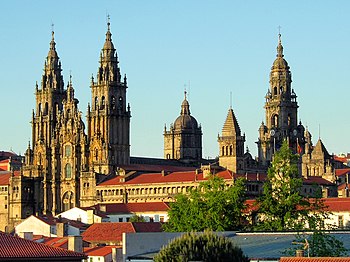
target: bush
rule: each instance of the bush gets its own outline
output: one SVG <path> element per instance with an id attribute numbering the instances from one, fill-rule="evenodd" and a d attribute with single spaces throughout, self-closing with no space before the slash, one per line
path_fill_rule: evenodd
<path id="1" fill-rule="evenodd" d="M 180 237 L 173 239 L 168 245 L 163 247 L 160 251 L 154 258 L 155 262 L 162 262 L 193 261 L 218 261 L 223 262 L 227 261 L 244 262 L 249 261 L 247 257 L 243 253 L 243 251 L 232 242 L 228 237 L 220 236 L 210 231 L 206 231 L 203 233 L 197 233 L 193 232 L 184 234 Z"/>

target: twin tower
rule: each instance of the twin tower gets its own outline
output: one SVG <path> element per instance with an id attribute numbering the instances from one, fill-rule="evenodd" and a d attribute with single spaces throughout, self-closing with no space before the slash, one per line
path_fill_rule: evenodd
<path id="1" fill-rule="evenodd" d="M 234 172 L 244 172 L 256 170 L 266 170 L 270 163 L 274 152 L 280 148 L 284 140 L 287 140 L 291 149 L 296 153 L 303 154 L 305 147 L 305 129 L 301 123 L 298 124 L 298 110 L 297 97 L 294 91 L 291 87 L 292 82 L 290 68 L 287 62 L 284 58 L 281 40 L 281 35 L 279 34 L 278 39 L 277 56 L 273 63 L 270 74 L 270 86 L 265 97 L 266 101 L 264 106 L 266 118 L 265 123 L 262 121 L 259 131 L 259 137 L 257 142 L 258 150 L 258 160 L 254 160 L 248 152 L 244 152 L 245 135 L 241 133 L 241 130 L 232 108 L 229 109 L 222 131 L 222 134 L 218 136 L 219 150 L 219 165 L 228 169 Z M 202 148 L 201 140 L 202 132 L 195 119 L 190 115 L 189 106 L 185 92 L 185 98 L 182 104 L 181 114 L 170 127 L 170 130 L 164 130 L 164 157 L 168 159 L 193 160 L 200 160 L 202 156 L 201 152 Z"/>

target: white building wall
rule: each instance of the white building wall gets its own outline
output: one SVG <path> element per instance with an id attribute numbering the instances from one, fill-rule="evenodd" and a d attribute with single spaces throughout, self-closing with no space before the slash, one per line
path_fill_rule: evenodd
<path id="1" fill-rule="evenodd" d="M 16 226 L 15 229 L 16 234 L 27 232 L 32 232 L 34 236 L 35 235 L 41 235 L 50 237 L 52 236 L 56 236 L 56 230 L 55 226 L 51 226 L 48 224 L 42 221 L 34 216 L 30 216 L 21 223 Z"/>

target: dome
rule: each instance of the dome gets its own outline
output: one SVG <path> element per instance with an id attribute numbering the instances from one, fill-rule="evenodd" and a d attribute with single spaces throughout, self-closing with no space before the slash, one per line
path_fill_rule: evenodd
<path id="1" fill-rule="evenodd" d="M 174 128 L 177 129 L 194 129 L 198 128 L 198 124 L 196 119 L 190 115 L 181 115 L 175 120 L 174 124 Z"/>
<path id="2" fill-rule="evenodd" d="M 198 124 L 196 119 L 190 115 L 189 103 L 186 96 L 187 92 L 185 90 L 185 97 L 182 103 L 181 108 L 181 112 L 179 117 L 175 120 L 174 124 L 174 128 L 177 129 L 194 129 L 198 128 Z"/>
<path id="3" fill-rule="evenodd" d="M 282 57 L 277 57 L 273 63 L 272 69 L 289 69 L 289 67 L 287 61 Z"/>

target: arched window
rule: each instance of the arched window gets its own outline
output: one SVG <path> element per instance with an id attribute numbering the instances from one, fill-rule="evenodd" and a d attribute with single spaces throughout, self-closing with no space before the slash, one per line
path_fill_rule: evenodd
<path id="1" fill-rule="evenodd" d="M 95 148 L 95 159 L 97 162 L 98 158 L 98 150 L 99 149 Z"/>
<path id="2" fill-rule="evenodd" d="M 98 109 L 98 97 L 95 97 L 95 110 Z"/>
<path id="3" fill-rule="evenodd" d="M 120 96 L 119 98 L 118 105 L 118 109 L 122 110 L 123 108 L 123 97 Z"/>
<path id="4" fill-rule="evenodd" d="M 48 113 L 48 103 L 46 102 L 45 104 L 44 115 L 47 115 Z"/>
<path id="5" fill-rule="evenodd" d="M 234 154 L 233 153 L 233 147 L 234 146 L 230 145 L 230 155 Z"/>
<path id="6" fill-rule="evenodd" d="M 111 107 L 112 109 L 116 109 L 116 100 L 114 96 L 112 96 L 111 99 Z"/>
<path id="7" fill-rule="evenodd" d="M 226 146 L 226 155 L 228 155 L 228 146 Z"/>
<path id="8" fill-rule="evenodd" d="M 106 97 L 102 96 L 101 101 L 101 109 L 104 109 L 105 105 L 105 98 Z"/>
<path id="9" fill-rule="evenodd" d="M 225 150 L 224 146 L 222 146 L 222 151 L 221 155 L 224 156 Z"/>
<path id="10" fill-rule="evenodd" d="M 274 116 L 273 114 L 271 121 L 272 119 L 271 123 L 273 127 L 278 127 L 278 116 L 276 113 Z"/>
<path id="11" fill-rule="evenodd" d="M 274 95 L 277 95 L 277 87 L 274 87 Z"/>
<path id="12" fill-rule="evenodd" d="M 66 145 L 65 148 L 65 157 L 70 157 L 71 155 L 71 145 Z"/>
<path id="13" fill-rule="evenodd" d="M 70 163 L 67 163 L 65 167 L 65 178 L 70 179 L 72 177 L 72 173 L 70 172 L 72 172 L 72 168 Z"/>
<path id="14" fill-rule="evenodd" d="M 41 108 L 41 103 L 39 103 L 38 106 L 38 113 L 40 114 L 42 109 Z"/>
<path id="15" fill-rule="evenodd" d="M 66 192 L 63 196 L 62 200 L 62 204 L 63 210 L 61 211 L 66 211 L 74 207 L 74 196 L 73 192 L 70 191 Z"/>

